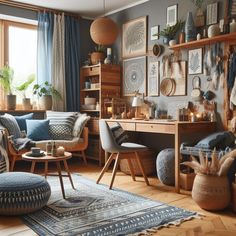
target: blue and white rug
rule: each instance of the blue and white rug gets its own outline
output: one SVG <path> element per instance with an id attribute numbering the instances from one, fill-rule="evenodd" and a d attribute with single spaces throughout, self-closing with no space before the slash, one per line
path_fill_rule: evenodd
<path id="1" fill-rule="evenodd" d="M 156 230 L 163 226 L 167 226 L 171 224 L 177 225 L 183 221 L 197 217 L 197 213 L 189 211 L 152 200 L 127 192 L 117 189 L 109 190 L 107 186 L 99 185 L 92 181 L 80 176 L 72 175 L 73 181 L 77 189 L 73 190 L 67 178 L 64 178 L 65 188 L 67 200 L 62 199 L 59 181 L 57 177 L 49 177 L 48 180 L 52 189 L 52 195 L 47 206 L 40 210 L 34 213 L 22 216 L 23 221 L 40 236 L 44 235 L 71 236 L 75 235 L 88 236 L 109 236 L 134 234 L 142 231 L 145 233 L 149 229 Z"/>

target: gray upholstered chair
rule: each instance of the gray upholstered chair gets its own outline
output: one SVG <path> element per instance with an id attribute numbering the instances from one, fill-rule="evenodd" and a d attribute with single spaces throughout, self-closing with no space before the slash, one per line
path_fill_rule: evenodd
<path id="1" fill-rule="evenodd" d="M 105 151 L 111 153 L 111 154 L 105 164 L 98 178 L 96 183 L 98 184 L 102 177 L 109 167 L 113 159 L 115 162 L 113 169 L 111 181 L 109 188 L 112 189 L 113 184 L 120 159 L 127 159 L 131 174 L 133 180 L 135 181 L 135 177 L 134 170 L 132 165 L 131 158 L 135 158 L 137 162 L 145 181 L 148 186 L 149 182 L 144 170 L 144 168 L 141 160 L 138 154 L 139 151 L 143 151 L 147 149 L 147 147 L 139 144 L 133 143 L 122 143 L 122 145 L 118 145 L 108 125 L 105 120 L 100 120 L 99 123 L 100 136 L 102 147 Z"/>

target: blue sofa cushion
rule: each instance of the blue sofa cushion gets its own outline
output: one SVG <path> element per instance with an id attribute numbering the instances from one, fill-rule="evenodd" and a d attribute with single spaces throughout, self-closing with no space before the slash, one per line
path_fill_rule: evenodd
<path id="1" fill-rule="evenodd" d="M 33 113 L 30 113 L 25 115 L 19 116 L 15 116 L 15 118 L 19 126 L 21 131 L 23 131 L 23 130 L 27 132 L 26 121 L 26 120 L 30 119 L 31 121 L 33 118 Z"/>
<path id="2" fill-rule="evenodd" d="M 0 116 L 0 122 L 8 131 L 9 135 L 13 135 L 14 137 L 14 139 L 19 138 L 21 137 L 21 133 L 20 128 L 14 116 L 11 115 L 6 113 L 6 114 Z"/>
<path id="3" fill-rule="evenodd" d="M 27 132 L 27 137 L 33 140 L 33 141 L 48 140 L 50 139 L 49 130 L 49 120 L 36 120 L 32 119 L 34 120 L 26 120 Z"/>

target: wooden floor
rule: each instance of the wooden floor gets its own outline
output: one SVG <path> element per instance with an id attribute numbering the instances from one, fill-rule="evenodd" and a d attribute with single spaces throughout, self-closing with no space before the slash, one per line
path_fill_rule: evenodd
<path id="1" fill-rule="evenodd" d="M 190 193 L 186 192 L 183 194 L 176 194 L 171 187 L 164 186 L 159 182 L 155 176 L 149 178 L 151 186 L 146 186 L 142 178 L 138 177 L 136 182 L 132 181 L 131 177 L 126 175 L 121 172 L 118 172 L 114 183 L 114 187 L 156 200 L 187 209 L 199 212 L 205 215 L 202 219 L 195 219 L 190 221 L 184 222 L 179 226 L 172 226 L 168 228 L 162 228 L 152 235 L 169 236 L 173 236 L 177 235 L 182 236 L 199 236 L 203 235 L 226 236 L 236 236 L 236 214 L 229 209 L 218 212 L 208 212 L 201 209 L 197 206 L 191 198 Z M 0 217 L 0 236 L 33 236 L 37 235 L 33 231 L 23 224 L 18 217 Z M 78 173 L 91 179 L 96 180 L 101 169 L 96 163 L 89 163 L 86 167 L 81 161 L 76 158 L 72 158 L 69 162 L 70 167 L 72 172 Z M 29 166 L 27 162 L 17 163 L 17 170 L 29 170 Z M 101 182 L 109 185 L 111 175 L 111 171 L 106 172 Z M 38 173 L 42 172 L 42 166 L 39 166 Z M 53 171 L 53 165 L 48 167 Z"/>

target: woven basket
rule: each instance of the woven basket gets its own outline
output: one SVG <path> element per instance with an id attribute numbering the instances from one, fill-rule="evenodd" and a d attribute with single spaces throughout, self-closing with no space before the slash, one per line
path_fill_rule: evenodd
<path id="1" fill-rule="evenodd" d="M 145 150 L 147 151 L 139 151 L 139 156 L 143 164 L 146 175 L 151 175 L 155 173 L 156 168 L 155 164 L 156 160 L 156 156 L 154 152 L 150 150 Z M 130 175 L 130 171 L 129 169 L 128 162 L 126 159 L 122 159 L 120 162 L 120 170 L 126 174 Z M 142 174 L 135 159 L 131 159 L 132 164 L 134 169 L 134 172 L 136 176 L 141 176 Z M 121 154 L 124 155 L 135 155 L 133 154 Z"/>

